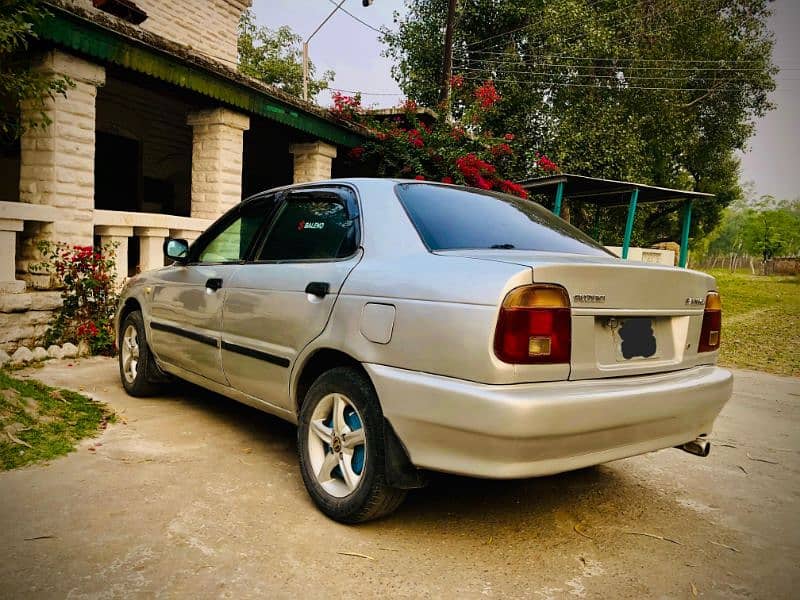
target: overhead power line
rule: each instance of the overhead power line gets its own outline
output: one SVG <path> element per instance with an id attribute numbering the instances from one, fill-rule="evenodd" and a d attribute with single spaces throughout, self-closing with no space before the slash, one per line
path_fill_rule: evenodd
<path id="1" fill-rule="evenodd" d="M 341 11 L 346 14 L 359 23 L 375 32 L 381 34 L 385 32 L 382 29 L 374 27 L 374 26 L 366 22 L 356 15 L 349 11 L 344 7 L 340 7 Z M 334 0 L 329 0 L 329 2 L 335 5 L 338 3 Z"/>
<path id="2" fill-rule="evenodd" d="M 405 96 L 401 91 L 393 92 L 380 91 L 372 92 L 357 90 L 350 90 L 346 89 L 329 87 L 327 90 L 347 93 L 350 94 L 355 94 L 377 96 Z"/>
<path id="3" fill-rule="evenodd" d="M 689 88 L 685 87 L 647 86 L 627 85 L 621 81 L 619 86 L 605 86 L 587 83 L 587 84 L 554 81 L 532 80 L 500 79 L 493 79 L 494 82 L 503 83 L 523 83 L 548 87 L 570 87 L 593 88 L 611 91 L 644 90 L 687 91 L 701 91 L 705 92 L 716 91 L 735 90 L 740 88 L 734 87 L 707 87 L 703 88 L 693 87 Z M 484 78 L 468 76 L 464 78 L 473 81 L 482 81 Z"/>
<path id="4" fill-rule="evenodd" d="M 528 24 L 490 36 L 481 40 L 467 44 L 467 47 L 475 46 L 500 37 L 507 37 L 512 35 L 517 32 L 532 28 L 542 24 L 547 20 L 547 16 L 542 18 L 533 23 Z M 603 0 L 596 0 L 586 8 L 592 8 L 601 2 Z M 572 24 L 577 23 L 580 19 L 572 22 Z M 498 45 L 497 43 L 492 46 Z"/>
<path id="5" fill-rule="evenodd" d="M 764 70 L 760 68 L 736 67 L 706 67 L 673 65 L 657 66 L 640 66 L 633 64 L 619 65 L 555 63 L 532 61 L 531 68 L 556 68 L 580 70 L 593 70 L 602 69 L 622 71 L 657 71 L 718 72 L 735 73 L 758 72 Z M 487 60 L 460 59 L 456 61 L 465 67 L 474 69 L 482 66 L 488 70 L 494 69 L 505 70 L 515 67 L 522 67 L 526 65 L 526 61 L 518 60 L 499 61 Z M 778 67 L 783 71 L 791 71 L 800 70 L 800 66 L 794 67 Z"/>
<path id="6" fill-rule="evenodd" d="M 557 77 L 561 76 L 569 78 L 610 79 L 621 81 L 636 80 L 664 80 L 685 81 L 689 79 L 691 75 L 678 76 L 658 75 L 630 75 L 623 72 L 613 75 L 604 75 L 585 73 L 570 73 L 563 71 L 550 70 L 548 71 L 523 71 L 502 69 L 503 74 L 519 74 L 529 76 L 548 76 Z M 460 67 L 459 71 L 470 73 L 485 73 L 486 69 L 473 68 L 467 67 Z M 798 79 L 788 78 L 776 78 L 777 80 L 788 81 L 793 81 Z M 725 76 L 735 75 L 737 72 L 725 72 Z"/>
<path id="7" fill-rule="evenodd" d="M 673 58 L 650 58 L 607 56 L 602 57 L 590 56 L 583 56 L 556 54 L 551 53 L 541 54 L 520 53 L 518 56 L 526 56 L 531 58 L 560 59 L 582 61 L 602 61 L 625 62 L 638 61 L 636 62 L 659 63 L 667 62 L 701 64 L 705 63 L 714 64 L 736 64 L 743 63 L 747 64 L 758 63 L 763 63 L 763 60 L 717 59 L 695 59 Z M 489 55 L 512 58 L 516 55 L 508 52 L 493 52 L 471 51 L 469 56 L 476 55 Z"/>

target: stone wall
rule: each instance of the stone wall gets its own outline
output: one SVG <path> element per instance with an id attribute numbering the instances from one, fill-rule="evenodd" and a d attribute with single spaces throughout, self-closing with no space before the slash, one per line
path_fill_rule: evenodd
<path id="1" fill-rule="evenodd" d="M 31 348 L 42 343 L 42 338 L 53 316 L 54 310 L 61 306 L 60 292 L 54 291 L 46 292 L 33 292 L 13 294 L 0 294 L 0 348 L 10 354 L 14 352 L 19 346 L 27 346 Z"/>
<path id="2" fill-rule="evenodd" d="M 21 161 L 19 178 L 20 202 L 64 208 L 64 219 L 42 225 L 28 222 L 21 238 L 17 264 L 18 271 L 27 277 L 29 265 L 40 259 L 36 246 L 38 240 L 84 245 L 91 245 L 93 237 L 92 214 L 94 203 L 95 107 L 97 88 L 105 83 L 105 68 L 70 54 L 54 50 L 44 55 L 35 68 L 44 73 L 66 74 L 75 83 L 65 97 L 57 94 L 45 100 L 43 109 L 30 102 L 22 103 L 22 117 L 26 118 L 29 113 L 44 113 L 50 120 L 49 127 L 28 129 L 20 139 Z"/>
<path id="3" fill-rule="evenodd" d="M 205 55 L 230 65 L 235 65 L 237 57 L 237 28 L 240 17 L 244 10 L 252 4 L 252 0 L 136 0 L 136 5 L 148 14 L 148 18 L 139 25 L 144 30 L 189 47 Z M 72 0 L 72 4 L 94 12 L 92 0 Z"/>

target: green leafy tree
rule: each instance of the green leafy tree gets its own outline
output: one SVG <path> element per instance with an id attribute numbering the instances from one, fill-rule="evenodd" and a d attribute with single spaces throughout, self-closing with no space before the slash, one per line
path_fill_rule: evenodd
<path id="1" fill-rule="evenodd" d="M 303 87 L 302 46 L 302 38 L 286 25 L 273 30 L 263 26 L 257 25 L 252 10 L 248 10 L 243 13 L 239 23 L 238 40 L 239 70 L 244 74 L 272 85 L 294 96 L 302 97 Z M 325 71 L 319 78 L 315 78 L 316 70 L 313 63 L 309 62 L 308 94 L 311 99 L 319 92 L 328 88 L 329 83 L 334 79 L 334 71 Z"/>
<path id="2" fill-rule="evenodd" d="M 767 27 L 770 0 L 582 0 L 498 2 L 494 0 L 463 0 L 459 3 L 454 42 L 454 72 L 474 82 L 492 78 L 505 101 L 487 126 L 516 133 L 527 146 L 546 152 L 567 172 L 715 193 L 716 201 L 695 204 L 693 235 L 700 238 L 718 223 L 723 207 L 741 197 L 735 151 L 743 149 L 754 130 L 755 120 L 772 108 L 767 95 L 774 89 L 773 38 Z M 397 29 L 384 35 L 385 53 L 396 61 L 392 73 L 405 93 L 422 104 L 434 105 L 437 100 L 446 0 L 406 0 L 407 14 L 396 17 Z M 641 206 L 634 231 L 634 242 L 641 244 L 676 237 L 679 228 L 679 204 Z M 609 212 L 601 222 L 605 243 L 620 241 L 619 219 Z M 576 223 L 590 218 L 577 203 L 569 208 Z"/>
<path id="3" fill-rule="evenodd" d="M 747 254 L 768 259 L 779 255 L 794 256 L 800 255 L 800 199 L 789 201 L 778 201 L 770 196 L 765 196 L 758 200 L 749 202 L 740 201 L 733 204 L 726 209 L 719 225 L 709 236 L 707 255 L 714 256 L 733 254 Z"/>
<path id="4" fill-rule="evenodd" d="M 51 14 L 36 0 L 0 0 L 0 143 L 10 143 L 16 140 L 28 129 L 48 126 L 50 121 L 44 110 L 48 100 L 58 95 L 65 95 L 72 84 L 68 78 L 44 74 L 32 68 L 31 42 L 37 38 L 35 26 Z M 33 110 L 26 111 L 25 118 L 21 117 L 20 107 L 22 103 L 28 104 Z"/>

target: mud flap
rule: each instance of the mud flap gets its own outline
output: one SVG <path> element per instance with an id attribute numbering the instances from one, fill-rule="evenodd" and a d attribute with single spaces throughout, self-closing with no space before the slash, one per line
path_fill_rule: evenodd
<path id="1" fill-rule="evenodd" d="M 425 472 L 417 468 L 411 463 L 407 451 L 388 420 L 384 419 L 384 445 L 386 482 L 389 486 L 400 489 L 412 489 L 424 487 L 428 484 L 428 478 Z"/>

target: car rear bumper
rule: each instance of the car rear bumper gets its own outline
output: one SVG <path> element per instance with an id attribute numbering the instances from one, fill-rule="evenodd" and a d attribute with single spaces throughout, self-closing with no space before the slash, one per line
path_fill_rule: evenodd
<path id="1" fill-rule="evenodd" d="M 702 366 L 675 372 L 633 377 L 509 385 L 488 385 L 374 364 L 364 364 L 378 392 L 384 413 L 405 445 L 412 463 L 420 468 L 488 478 L 515 478 L 553 474 L 679 445 L 711 432 L 714 420 L 731 395 L 733 377 L 729 371 L 713 366 Z"/>

